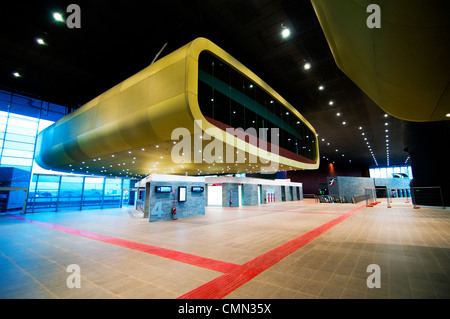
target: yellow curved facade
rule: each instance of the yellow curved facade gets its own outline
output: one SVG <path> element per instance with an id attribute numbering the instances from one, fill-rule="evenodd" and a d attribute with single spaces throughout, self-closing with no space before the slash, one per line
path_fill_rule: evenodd
<path id="1" fill-rule="evenodd" d="M 299 112 L 251 71 L 209 40 L 202 38 L 198 38 L 156 62 L 102 94 L 38 134 L 35 159 L 41 167 L 54 170 L 86 174 L 138 177 L 151 173 L 167 173 L 196 175 L 259 172 L 263 163 L 220 163 L 192 162 L 174 163 L 171 157 L 172 148 L 178 141 L 172 140 L 171 133 L 177 128 L 186 128 L 193 134 L 200 132 L 194 128 L 195 123 L 201 123 L 201 132 L 217 128 L 204 117 L 198 103 L 198 64 L 199 54 L 203 51 L 209 51 L 265 90 L 310 129 L 314 136 L 315 159 L 307 161 L 299 161 L 281 155 L 277 157 L 277 170 L 302 169 L 316 169 L 319 164 L 319 154 L 317 138 L 314 129 Z M 258 155 L 258 148 L 248 143 L 238 143 L 237 137 L 223 132 L 222 137 L 214 135 L 224 143 L 224 153 L 228 142 L 233 141 L 237 150 L 243 151 L 248 155 Z M 204 140 L 202 146 L 205 147 L 210 141 Z"/>
<path id="2" fill-rule="evenodd" d="M 347 0 L 343 1 L 327 0 L 310 0 L 313 6 L 337 66 L 385 112 L 402 120 L 422 122 L 449 120 L 450 108 L 450 59 L 448 1 L 444 0 L 435 1 L 419 0 L 412 1 L 370 0 Z M 373 4 L 378 4 L 379 28 L 372 28 L 367 25 L 367 19 L 371 20 L 372 12 L 368 7 Z"/>

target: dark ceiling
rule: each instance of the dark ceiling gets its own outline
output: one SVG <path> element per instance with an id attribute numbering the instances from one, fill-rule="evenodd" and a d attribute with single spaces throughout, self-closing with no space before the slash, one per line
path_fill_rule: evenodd
<path id="1" fill-rule="evenodd" d="M 315 128 L 319 136 L 322 160 L 368 166 L 386 166 L 388 161 L 387 142 L 389 149 L 389 165 L 405 164 L 408 154 L 403 151 L 402 128 L 403 121 L 385 115 L 336 65 L 310 1 L 306 0 L 200 0 L 128 1 L 116 2 L 103 0 L 77 1 L 81 9 L 81 29 L 70 29 L 65 24 L 55 22 L 51 16 L 54 11 L 64 12 L 72 1 L 15 1 L 1 7 L 0 17 L 1 43 L 0 86 L 7 90 L 29 94 L 51 102 L 73 108 L 77 108 L 150 64 L 164 44 L 168 43 L 159 58 L 200 36 L 208 38 L 236 58 L 259 76 L 298 109 Z M 281 35 L 282 24 L 291 29 L 292 35 L 284 40 Z M 37 37 L 42 37 L 47 44 L 43 46 L 36 43 Z M 309 71 L 303 68 L 305 61 L 312 63 Z M 21 78 L 14 78 L 11 73 L 19 71 Z M 318 90 L 319 85 L 323 85 L 325 90 Z"/>

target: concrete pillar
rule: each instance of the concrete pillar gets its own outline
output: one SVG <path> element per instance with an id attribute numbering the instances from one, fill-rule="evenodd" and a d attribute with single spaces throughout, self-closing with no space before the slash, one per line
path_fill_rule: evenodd
<path id="1" fill-rule="evenodd" d="M 150 182 L 147 182 L 145 186 L 144 204 L 144 218 L 148 218 L 149 217 L 150 207 Z"/>

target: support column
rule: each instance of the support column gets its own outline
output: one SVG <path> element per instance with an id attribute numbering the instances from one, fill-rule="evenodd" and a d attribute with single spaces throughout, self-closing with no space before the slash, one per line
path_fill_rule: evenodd
<path id="1" fill-rule="evenodd" d="M 144 218 L 148 218 L 149 217 L 150 209 L 150 182 L 147 182 L 145 186 L 144 204 L 143 206 L 144 208 Z"/>

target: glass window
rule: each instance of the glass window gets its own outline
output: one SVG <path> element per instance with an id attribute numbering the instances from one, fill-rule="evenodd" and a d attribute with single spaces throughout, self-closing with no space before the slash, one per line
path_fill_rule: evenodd
<path id="1" fill-rule="evenodd" d="M 61 182 L 59 196 L 58 210 L 72 210 L 81 208 L 81 198 L 83 187 L 83 182 L 84 178 L 75 176 L 61 176 Z"/>
<path id="2" fill-rule="evenodd" d="M 82 202 L 83 209 L 90 208 L 102 208 L 103 192 L 104 182 L 105 178 L 86 177 L 84 186 L 83 195 L 83 204 Z"/>
<path id="3" fill-rule="evenodd" d="M 12 157 L 2 156 L 1 161 L 1 165 L 16 166 L 26 166 L 31 168 L 32 164 L 32 159 L 28 159 Z"/>
<path id="4" fill-rule="evenodd" d="M 7 128 L 7 132 L 23 135 L 30 136 L 36 136 L 36 129 L 32 129 L 16 126 L 10 125 L 8 124 Z"/>
<path id="5" fill-rule="evenodd" d="M 35 131 L 36 130 L 38 126 L 38 122 L 37 119 L 33 119 L 31 120 L 15 117 L 11 116 L 8 121 L 8 126 L 10 125 L 19 127 L 31 129 Z"/>
<path id="6" fill-rule="evenodd" d="M 130 188 L 134 187 L 134 183 L 133 186 L 130 179 L 123 179 L 123 186 L 124 190 L 126 188 Z"/>
<path id="7" fill-rule="evenodd" d="M 19 150 L 31 152 L 34 152 L 34 148 L 35 146 L 34 144 L 26 143 L 14 142 L 10 141 L 6 141 L 4 144 L 5 149 Z"/>
<path id="8" fill-rule="evenodd" d="M 313 132 L 299 119 L 268 93 L 245 76 L 210 53 L 204 51 L 200 54 L 199 63 L 198 99 L 201 110 L 208 120 L 212 120 L 213 124 L 222 128 L 227 127 L 241 128 L 245 130 L 251 127 L 256 129 L 259 134 L 259 127 L 270 128 L 279 128 L 279 146 L 289 151 L 284 153 L 299 161 L 312 160 L 316 159 L 315 137 Z M 299 154 L 305 158 L 298 158 Z"/>
<path id="9" fill-rule="evenodd" d="M 103 206 L 106 207 L 120 207 L 121 202 L 122 190 L 122 180 L 120 179 L 111 179 L 107 178 L 105 182 L 105 189 L 103 202 Z"/>
<path id="10" fill-rule="evenodd" d="M 15 141 L 18 142 L 29 143 L 34 145 L 36 140 L 36 137 L 34 136 L 27 136 L 18 134 L 10 133 L 12 132 L 7 132 L 5 136 L 5 140 Z"/>
<path id="11" fill-rule="evenodd" d="M 386 174 L 387 178 L 393 178 L 393 167 L 387 167 L 386 170 Z"/>
<path id="12" fill-rule="evenodd" d="M 39 122 L 38 131 L 39 134 L 40 132 L 54 123 L 55 122 L 51 121 L 41 119 Z"/>
<path id="13" fill-rule="evenodd" d="M 34 153 L 29 151 L 16 150 L 12 149 L 6 149 L 6 145 L 5 148 L 3 151 L 2 156 L 16 157 L 21 158 L 28 158 L 32 159 Z"/>
<path id="14" fill-rule="evenodd" d="M 369 169 L 369 173 L 371 178 L 392 178 L 394 177 L 393 173 L 398 173 L 396 174 L 402 173 L 407 175 L 407 177 L 402 177 L 411 179 L 413 178 L 412 173 L 411 166 L 409 165 L 403 165 L 401 166 L 382 167 L 378 168 L 371 168 Z"/>
<path id="15" fill-rule="evenodd" d="M 56 211 L 57 207 L 58 197 L 59 188 L 60 176 L 44 175 L 40 175 L 37 180 L 36 192 L 34 198 L 34 211 L 36 212 L 43 211 L 47 212 Z"/>

